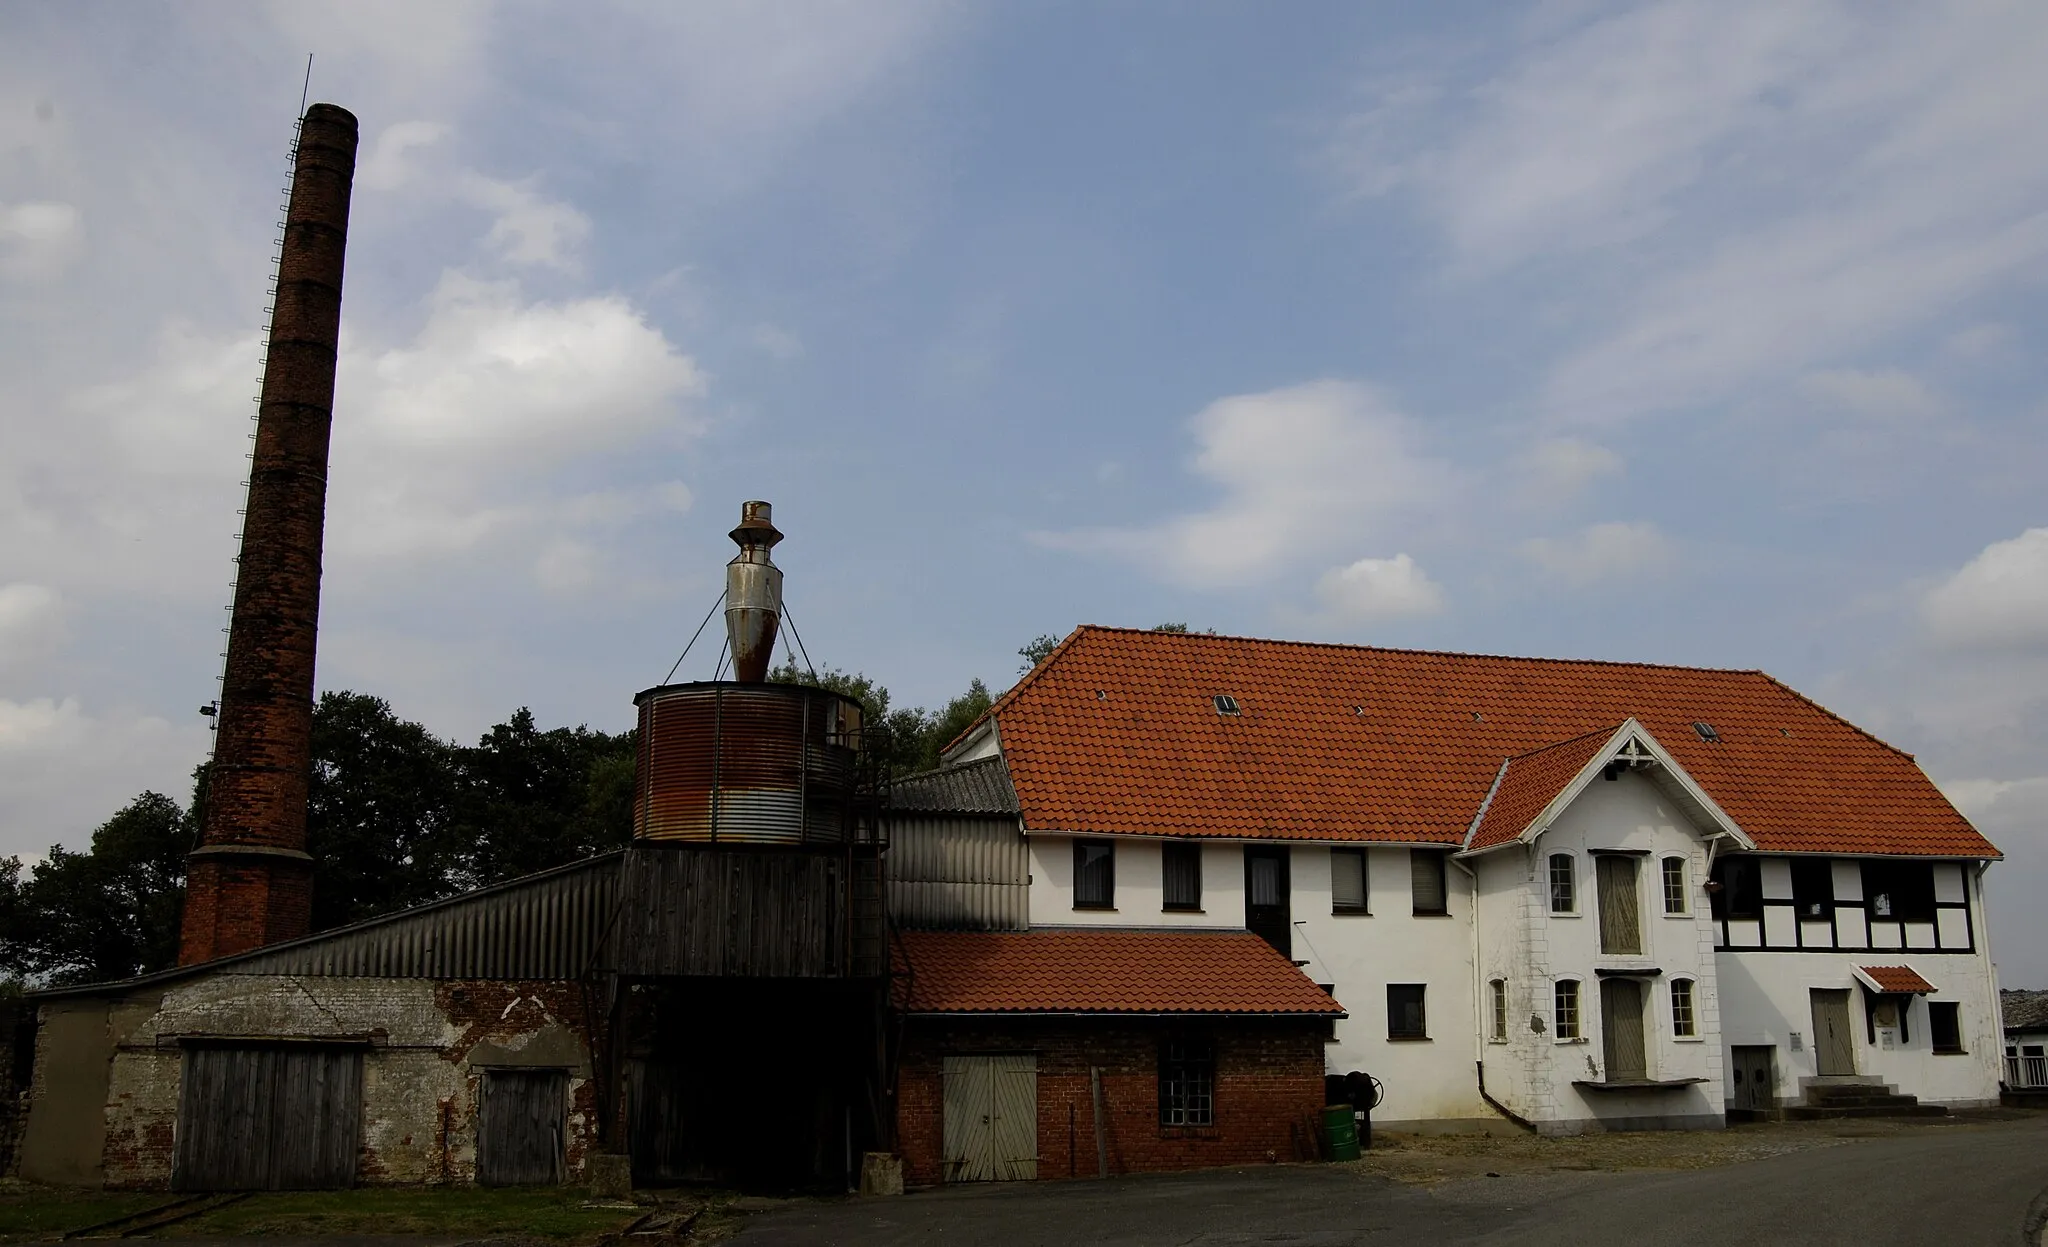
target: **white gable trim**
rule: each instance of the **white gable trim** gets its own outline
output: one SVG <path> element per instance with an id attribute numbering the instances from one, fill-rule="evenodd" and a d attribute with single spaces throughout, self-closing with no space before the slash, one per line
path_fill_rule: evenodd
<path id="1" fill-rule="evenodd" d="M 1477 855 L 1513 844 L 1531 845 L 1553 824 L 1607 765 L 1615 760 L 1650 768 L 1652 781 L 1671 791 L 1673 796 L 1694 808 L 1690 811 L 1708 825 L 1711 832 L 1727 836 L 1745 849 L 1755 849 L 1754 841 L 1732 820 L 1638 721 L 1631 717 L 1620 725 L 1595 755 L 1512 840 L 1472 852 Z M 1489 805 L 1512 764 L 1513 758 L 1504 763 L 1486 800 Z M 1486 810 L 1484 805 L 1466 835 L 1468 844 Z"/>

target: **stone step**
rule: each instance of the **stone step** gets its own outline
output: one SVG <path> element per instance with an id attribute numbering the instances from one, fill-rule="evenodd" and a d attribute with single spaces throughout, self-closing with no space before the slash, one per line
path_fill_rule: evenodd
<path id="1" fill-rule="evenodd" d="M 1909 1106 L 1844 1106 L 1792 1105 L 1782 1110 L 1786 1120 L 1799 1121 L 1828 1120 L 1847 1118 L 1914 1117 L 1946 1117 L 1949 1111 L 1941 1105 L 1921 1105 L 1916 1103 Z"/>
<path id="2" fill-rule="evenodd" d="M 1811 1107 L 1911 1107 L 1918 1104 L 1917 1096 L 1880 1093 L 1864 1095 L 1830 1095 L 1823 1097 L 1809 1094 L 1807 1102 Z"/>

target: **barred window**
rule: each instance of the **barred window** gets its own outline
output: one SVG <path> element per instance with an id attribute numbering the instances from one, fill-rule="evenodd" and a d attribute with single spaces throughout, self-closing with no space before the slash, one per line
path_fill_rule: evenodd
<path id="1" fill-rule="evenodd" d="M 1576 911 L 1575 866 L 1573 856 L 1568 853 L 1556 853 L 1549 857 L 1550 910 L 1554 913 L 1572 913 Z"/>
<path id="2" fill-rule="evenodd" d="M 1114 846 L 1112 841 L 1077 840 L 1074 845 L 1074 908 L 1112 908 L 1114 904 Z"/>
<path id="3" fill-rule="evenodd" d="M 1554 1033 L 1556 1038 L 1562 1040 L 1580 1038 L 1580 982 L 1567 979 L 1556 982 L 1554 993 Z"/>
<path id="4" fill-rule="evenodd" d="M 1499 1043 L 1507 1042 L 1508 1016 L 1508 997 L 1506 980 L 1497 978 L 1490 981 L 1490 989 L 1492 1010 L 1491 1023 L 1491 1041 Z"/>
<path id="5" fill-rule="evenodd" d="M 1694 991 L 1694 981 L 1687 979 L 1675 979 L 1670 983 L 1673 1036 L 1690 1038 L 1697 1036 Z"/>
<path id="6" fill-rule="evenodd" d="M 1362 914 L 1368 912 L 1367 892 L 1368 872 L 1365 850 L 1352 848 L 1332 848 L 1331 853 L 1332 891 L 1332 913 Z"/>
<path id="7" fill-rule="evenodd" d="M 1160 1124 L 1165 1127 L 1214 1125 L 1214 1049 L 1207 1040 L 1180 1038 L 1161 1043 L 1158 1080 Z"/>
<path id="8" fill-rule="evenodd" d="M 1167 842 L 1162 847 L 1163 894 L 1162 907 L 1167 910 L 1200 910 L 1202 902 L 1201 845 L 1189 842 Z"/>
<path id="9" fill-rule="evenodd" d="M 1662 859 L 1662 884 L 1664 912 L 1671 915 L 1682 915 L 1688 912 L 1687 875 L 1685 858 L 1678 856 L 1668 856 Z"/>

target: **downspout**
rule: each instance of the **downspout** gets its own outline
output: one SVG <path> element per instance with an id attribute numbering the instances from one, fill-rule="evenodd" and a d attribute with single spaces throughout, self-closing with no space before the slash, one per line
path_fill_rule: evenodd
<path id="1" fill-rule="evenodd" d="M 1483 1102 L 1512 1122 L 1533 1134 L 1536 1130 L 1530 1123 L 1492 1097 L 1486 1087 L 1484 1061 L 1485 1040 L 1484 1031 L 1486 1026 L 1484 988 L 1479 952 L 1481 943 L 1479 929 L 1480 916 L 1479 891 L 1476 870 L 1453 856 L 1450 861 L 1471 880 L 1471 939 L 1475 1013 L 1475 1063 L 1478 1090 Z"/>

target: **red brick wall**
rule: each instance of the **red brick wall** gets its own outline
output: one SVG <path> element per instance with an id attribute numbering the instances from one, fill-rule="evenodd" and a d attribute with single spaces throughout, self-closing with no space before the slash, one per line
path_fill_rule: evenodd
<path id="1" fill-rule="evenodd" d="M 1039 1178 L 1094 1177 L 1098 1171 L 1089 1067 L 1101 1067 L 1109 1167 L 1112 1174 L 1315 1159 L 1318 1113 L 1324 1102 L 1324 1056 L 1329 1024 L 1313 1020 L 1233 1021 L 1187 1026 L 1106 1020 L 1102 1022 L 976 1019 L 962 1022 L 912 1021 L 905 1038 L 898 1080 L 898 1146 L 911 1184 L 935 1184 L 941 1180 L 943 1058 L 955 1054 L 1032 1052 L 1037 1056 Z M 1204 1128 L 1168 1128 L 1158 1124 L 1158 1049 L 1163 1038 L 1181 1033 L 1208 1035 L 1215 1047 L 1215 1125 Z"/>

